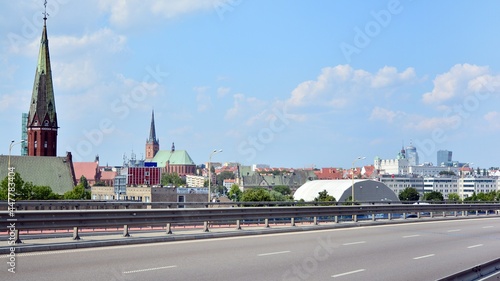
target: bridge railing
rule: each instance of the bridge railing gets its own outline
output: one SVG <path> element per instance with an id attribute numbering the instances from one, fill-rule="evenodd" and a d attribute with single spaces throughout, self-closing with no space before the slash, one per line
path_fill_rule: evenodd
<path id="1" fill-rule="evenodd" d="M 124 236 L 128 236 L 128 226 L 146 226 L 163 225 L 167 226 L 167 231 L 171 234 L 171 224 L 177 224 L 204 223 L 204 231 L 208 231 L 208 222 L 229 221 L 235 221 L 239 229 L 241 220 L 264 220 L 267 227 L 269 219 L 288 219 L 294 227 L 296 218 L 312 218 L 316 225 L 318 217 L 331 217 L 337 223 L 340 216 L 352 216 L 354 221 L 358 215 L 371 215 L 374 221 L 377 214 L 388 214 L 389 220 L 393 214 L 403 214 L 403 219 L 408 214 L 416 214 L 429 213 L 431 217 L 436 213 L 440 213 L 444 216 L 450 213 L 462 212 L 462 215 L 467 215 L 471 212 L 484 212 L 488 214 L 492 211 L 499 215 L 500 204 L 440 204 L 418 205 L 408 204 L 368 205 L 334 206 L 291 206 L 257 207 L 190 208 L 162 209 L 101 209 L 79 210 L 40 210 L 36 211 L 30 210 L 0 211 L 0 229 L 9 229 L 15 232 L 16 240 L 20 244 L 19 230 L 39 230 L 74 229 L 73 238 L 78 240 L 78 229 L 100 227 L 124 227 Z"/>

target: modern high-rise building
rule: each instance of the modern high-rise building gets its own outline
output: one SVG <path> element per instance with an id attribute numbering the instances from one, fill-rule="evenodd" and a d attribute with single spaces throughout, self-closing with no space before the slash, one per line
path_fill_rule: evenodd
<path id="1" fill-rule="evenodd" d="M 410 166 L 418 166 L 419 164 L 419 159 L 416 147 L 413 146 L 411 141 L 410 140 L 410 145 L 406 147 L 406 157 Z"/>
<path id="2" fill-rule="evenodd" d="M 57 142 L 58 126 L 54 95 L 52 77 L 46 24 L 47 16 L 45 12 L 44 23 L 41 40 L 38 59 L 29 111 L 27 118 L 26 128 L 27 134 L 27 155 L 32 156 L 57 156 Z"/>
<path id="3" fill-rule="evenodd" d="M 436 166 L 451 166 L 452 164 L 452 151 L 444 150 L 441 150 L 437 151 L 437 161 Z"/>

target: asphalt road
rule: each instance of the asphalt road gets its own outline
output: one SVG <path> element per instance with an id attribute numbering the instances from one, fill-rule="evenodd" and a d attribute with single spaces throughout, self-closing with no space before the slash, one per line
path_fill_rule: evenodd
<path id="1" fill-rule="evenodd" d="M 19 254 L 15 256 L 15 273 L 9 272 L 9 258 L 5 255 L 0 257 L 0 280 L 20 280 L 24 281 L 91 280 L 286 280 L 434 280 L 499 257 L 500 253 L 500 217 L 373 226 L 339 229 L 226 238 L 96 248 Z"/>

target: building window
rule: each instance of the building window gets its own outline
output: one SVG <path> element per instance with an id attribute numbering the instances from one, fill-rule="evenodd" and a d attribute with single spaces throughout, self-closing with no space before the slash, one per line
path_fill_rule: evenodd
<path id="1" fill-rule="evenodd" d="M 185 201 L 185 196 L 183 195 L 179 195 L 178 198 L 178 202 L 180 203 L 184 203 Z M 183 208 L 186 206 L 182 205 L 178 205 L 178 208 Z"/>

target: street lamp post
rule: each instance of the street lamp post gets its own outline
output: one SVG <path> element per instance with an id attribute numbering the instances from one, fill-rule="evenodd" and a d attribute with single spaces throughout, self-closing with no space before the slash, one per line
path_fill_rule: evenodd
<path id="1" fill-rule="evenodd" d="M 12 147 L 16 145 L 16 144 L 20 144 L 24 142 L 24 140 L 18 141 L 20 142 L 14 142 L 16 141 L 12 140 L 9 147 L 8 164 L 8 172 L 10 172 L 11 164 L 11 153 Z M 10 188 L 8 188 L 8 196 L 7 198 L 9 201 L 10 197 Z"/>
<path id="2" fill-rule="evenodd" d="M 355 163 L 359 160 L 362 160 L 366 158 L 364 157 L 357 157 L 352 163 L 352 183 L 351 190 L 352 188 L 352 193 L 351 198 L 353 206 L 354 204 L 355 197 L 354 194 L 354 167 Z"/>
<path id="3" fill-rule="evenodd" d="M 214 154 L 222 152 L 223 150 L 221 149 L 217 150 L 215 149 L 210 153 L 209 157 L 208 168 L 208 177 L 209 175 L 208 184 L 208 203 L 210 203 L 211 199 L 211 159 Z"/>

